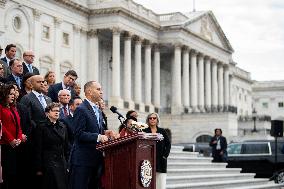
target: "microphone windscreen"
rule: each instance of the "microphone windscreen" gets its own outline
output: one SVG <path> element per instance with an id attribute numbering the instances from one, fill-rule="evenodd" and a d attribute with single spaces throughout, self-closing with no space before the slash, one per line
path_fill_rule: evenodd
<path id="1" fill-rule="evenodd" d="M 117 109 L 116 107 L 112 106 L 111 106 L 110 110 L 114 113 L 116 113 Z"/>

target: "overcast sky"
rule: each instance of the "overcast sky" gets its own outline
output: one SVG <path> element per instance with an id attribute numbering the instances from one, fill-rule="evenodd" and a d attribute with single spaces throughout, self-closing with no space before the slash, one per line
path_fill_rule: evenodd
<path id="1" fill-rule="evenodd" d="M 237 61 L 237 66 L 251 73 L 251 79 L 261 81 L 270 80 L 284 80 L 284 0 L 195 0 L 195 8 L 197 11 L 212 10 L 220 25 L 231 44 L 234 50 L 233 58 L 236 63 Z M 193 0 L 133 0 L 136 2 L 152 10 L 157 13 L 182 12 L 189 12 L 193 10 Z"/>

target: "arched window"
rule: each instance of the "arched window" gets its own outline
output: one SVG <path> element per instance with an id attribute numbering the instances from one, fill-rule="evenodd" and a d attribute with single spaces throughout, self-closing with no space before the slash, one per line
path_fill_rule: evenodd
<path id="1" fill-rule="evenodd" d="M 16 49 L 16 53 L 15 57 L 18 58 L 20 58 L 21 60 L 22 56 L 22 49 L 20 47 L 19 48 L 17 44 L 16 47 L 17 45 Z"/>
<path id="2" fill-rule="evenodd" d="M 41 75 L 45 75 L 48 71 L 54 70 L 53 67 L 53 61 L 50 57 L 46 56 L 43 57 L 39 59 L 40 65 L 40 71 Z"/>
<path id="3" fill-rule="evenodd" d="M 63 77 L 68 70 L 72 69 L 72 64 L 70 62 L 66 61 L 60 64 L 60 78 L 64 78 Z"/>
<path id="4" fill-rule="evenodd" d="M 198 143 L 209 143 L 212 137 L 213 136 L 207 135 L 202 135 L 198 137 L 197 136 L 196 141 Z"/>

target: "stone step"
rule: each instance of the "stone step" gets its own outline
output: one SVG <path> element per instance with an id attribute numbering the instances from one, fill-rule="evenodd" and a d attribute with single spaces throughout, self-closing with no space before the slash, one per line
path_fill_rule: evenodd
<path id="1" fill-rule="evenodd" d="M 284 186 L 284 184 L 277 184 L 273 182 L 275 181 L 270 181 L 272 182 L 268 182 L 267 184 L 259 185 L 247 186 L 237 187 L 233 187 L 229 189 L 282 189 Z"/>
<path id="2" fill-rule="evenodd" d="M 186 169 L 180 168 L 182 169 L 168 169 L 167 171 L 167 175 L 170 176 L 190 175 L 198 175 L 215 174 L 235 174 L 240 173 L 241 169 L 242 168 L 194 168 Z"/>
<path id="3" fill-rule="evenodd" d="M 186 169 L 195 168 L 225 168 L 227 165 L 227 163 L 219 163 L 203 162 L 189 162 L 185 163 L 175 162 L 168 162 L 168 168 L 171 169 L 178 169 L 182 168 Z"/>
<path id="4" fill-rule="evenodd" d="M 191 152 L 177 151 L 171 151 L 169 157 L 173 156 L 177 157 L 175 156 L 191 157 L 200 157 L 199 153 L 197 152 Z"/>
<path id="5" fill-rule="evenodd" d="M 169 156 L 168 158 L 168 162 L 174 162 L 172 163 L 177 162 L 183 163 L 190 162 L 208 162 L 208 163 L 212 161 L 212 158 L 204 157 L 193 157 L 177 156 Z"/>
<path id="6" fill-rule="evenodd" d="M 254 178 L 255 174 L 253 173 L 239 173 L 237 174 L 214 174 L 208 175 L 210 174 L 200 175 L 188 175 L 172 176 L 168 176 L 167 178 L 167 182 L 169 185 L 172 184 L 194 183 L 202 182 L 206 182 L 221 181 L 219 180 L 226 181 L 235 180 L 250 179 Z"/>
<path id="7" fill-rule="evenodd" d="M 265 185 L 268 183 L 268 179 L 253 179 L 229 180 L 223 181 L 221 177 L 220 179 L 219 177 L 220 181 L 213 181 L 203 182 L 191 183 L 173 184 L 167 184 L 167 189 L 209 189 L 229 189 L 233 187 L 240 187 L 240 188 L 252 185 Z"/>

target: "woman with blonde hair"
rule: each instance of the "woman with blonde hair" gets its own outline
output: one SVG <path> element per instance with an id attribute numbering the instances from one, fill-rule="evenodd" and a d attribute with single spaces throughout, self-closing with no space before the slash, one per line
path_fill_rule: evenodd
<path id="1" fill-rule="evenodd" d="M 46 81 L 47 81 L 48 86 L 55 84 L 55 72 L 53 71 L 49 71 L 45 74 L 44 79 Z"/>
<path id="2" fill-rule="evenodd" d="M 159 133 L 163 135 L 164 139 L 160 141 L 157 141 L 156 148 L 156 188 L 159 189 L 166 189 L 166 183 L 167 163 L 167 158 L 169 155 L 171 147 L 171 143 L 165 129 L 159 127 L 160 125 L 160 119 L 158 114 L 156 113 L 150 113 L 147 117 L 146 122 L 149 127 L 144 130 L 144 132 L 149 133 Z"/>

